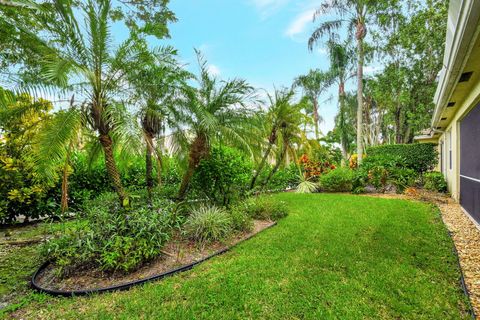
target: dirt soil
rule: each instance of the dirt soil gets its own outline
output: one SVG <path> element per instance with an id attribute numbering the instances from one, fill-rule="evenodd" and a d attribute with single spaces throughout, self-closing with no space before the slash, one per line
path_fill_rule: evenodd
<path id="1" fill-rule="evenodd" d="M 162 273 L 191 263 L 202 259 L 218 251 L 236 244 L 275 224 L 271 221 L 265 221 L 255 220 L 253 230 L 250 232 L 241 233 L 222 243 L 217 242 L 209 244 L 202 248 L 190 241 L 182 239 L 181 237 L 173 237 L 162 250 L 160 256 L 133 272 L 126 274 L 120 272 L 114 273 L 105 273 L 100 270 L 90 268 L 78 269 L 70 275 L 62 277 L 57 276 L 56 267 L 52 264 L 44 270 L 37 278 L 37 283 L 44 288 L 67 291 L 80 290 L 87 290 L 118 285 L 151 277 Z"/>
<path id="2" fill-rule="evenodd" d="M 450 233 L 457 249 L 460 262 L 464 275 L 466 286 L 471 299 L 472 306 L 478 319 L 480 319 L 480 229 L 463 211 L 460 205 L 447 195 L 430 192 L 424 190 L 408 189 L 406 193 L 402 195 L 390 194 L 370 194 L 365 196 L 373 196 L 387 198 L 396 198 L 425 201 L 437 205 L 440 209 L 442 218 Z"/>

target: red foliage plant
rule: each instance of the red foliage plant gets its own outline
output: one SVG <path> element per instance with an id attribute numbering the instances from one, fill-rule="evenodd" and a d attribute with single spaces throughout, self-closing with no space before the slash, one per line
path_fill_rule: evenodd
<path id="1" fill-rule="evenodd" d="M 310 159 L 307 154 L 303 154 L 299 159 L 299 163 L 302 167 L 304 174 L 304 179 L 316 178 L 323 174 L 324 174 L 332 170 L 336 169 L 336 166 L 328 161 L 317 161 Z"/>

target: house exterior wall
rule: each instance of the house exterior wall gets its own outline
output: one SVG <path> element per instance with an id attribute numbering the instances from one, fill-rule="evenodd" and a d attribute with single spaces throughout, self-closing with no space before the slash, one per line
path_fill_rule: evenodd
<path id="1" fill-rule="evenodd" d="M 478 81 L 474 84 L 473 84 L 469 93 L 465 98 L 452 119 L 439 138 L 438 142 L 440 151 L 440 144 L 443 144 L 443 155 L 443 171 L 448 184 L 449 191 L 454 199 L 458 201 L 460 196 L 460 122 L 480 101 L 480 81 Z M 449 148 L 451 146 L 452 156 L 452 166 L 450 169 Z M 450 143 L 450 134 L 451 136 L 451 144 Z M 438 171 L 442 170 L 440 167 Z"/>

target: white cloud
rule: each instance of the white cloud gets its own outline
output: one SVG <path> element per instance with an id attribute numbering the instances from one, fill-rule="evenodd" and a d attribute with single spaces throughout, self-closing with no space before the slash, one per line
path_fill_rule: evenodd
<path id="1" fill-rule="evenodd" d="M 307 25 L 313 21 L 313 16 L 315 12 L 315 9 L 310 9 L 306 11 L 297 16 L 290 24 L 286 31 L 285 30 L 285 35 L 292 37 L 296 35 L 301 34 L 305 31 Z"/>
<path id="2" fill-rule="evenodd" d="M 289 0 L 249 0 L 250 3 L 254 5 L 259 12 L 263 20 L 269 17 L 277 12 L 291 1 Z"/>
<path id="3" fill-rule="evenodd" d="M 221 71 L 219 67 L 213 64 L 209 64 L 211 65 L 208 65 L 208 71 L 212 76 L 216 76 L 220 75 Z"/>

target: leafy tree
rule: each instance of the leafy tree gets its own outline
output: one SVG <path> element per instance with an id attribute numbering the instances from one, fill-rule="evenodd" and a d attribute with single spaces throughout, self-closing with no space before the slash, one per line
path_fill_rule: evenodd
<path id="1" fill-rule="evenodd" d="M 50 102 L 42 99 L 34 99 L 26 93 L 16 97 L 15 103 L 10 104 L 0 112 L 1 133 L 0 146 L 0 223 L 13 222 L 20 215 L 24 215 L 27 219 L 49 214 L 55 211 L 55 205 L 49 194 L 51 189 L 55 182 L 50 183 L 37 178 L 35 168 L 35 163 L 31 155 L 34 146 L 33 142 L 38 134 L 41 123 L 49 122 L 51 118 L 50 112 L 53 107 Z"/>
<path id="2" fill-rule="evenodd" d="M 186 93 L 187 97 L 185 107 L 190 116 L 184 120 L 189 124 L 192 137 L 189 147 L 188 162 L 178 194 L 179 200 L 184 198 L 192 177 L 201 160 L 208 156 L 213 141 L 220 140 L 225 143 L 230 143 L 249 150 L 250 148 L 247 142 L 246 137 L 250 131 L 247 126 L 249 117 L 251 113 L 246 104 L 254 99 L 254 89 L 243 80 L 237 79 L 226 81 L 220 81 L 209 73 L 207 62 L 198 50 L 196 51 L 200 68 L 200 74 L 196 79 L 198 83 L 198 88 L 189 88 Z"/>

